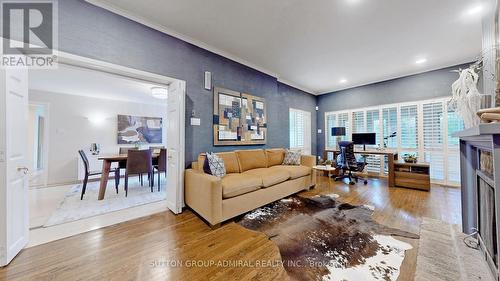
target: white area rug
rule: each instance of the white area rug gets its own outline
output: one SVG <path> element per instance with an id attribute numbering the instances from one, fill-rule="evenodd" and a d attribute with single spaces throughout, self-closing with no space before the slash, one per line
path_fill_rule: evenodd
<path id="1" fill-rule="evenodd" d="M 125 197 L 125 192 L 123 186 L 123 180 L 121 181 L 118 195 L 114 187 L 114 181 L 110 179 L 110 183 L 107 188 L 104 200 L 98 200 L 99 182 L 92 182 L 88 183 L 86 192 L 82 201 L 80 199 L 82 185 L 78 184 L 72 187 L 63 200 L 60 205 L 49 218 L 43 227 L 47 227 L 91 217 L 128 208 L 160 201 L 166 199 L 166 183 L 162 180 L 162 190 L 158 192 L 156 183 L 152 193 L 145 180 L 144 186 L 140 186 L 137 180 L 130 179 L 129 186 L 128 197 Z"/>
<path id="2" fill-rule="evenodd" d="M 424 218 L 421 225 L 421 229 L 415 279 L 415 281 L 493 281 L 494 279 L 487 265 L 484 257 L 479 250 L 473 249 L 466 246 L 463 242 L 465 235 L 455 225 L 451 225 L 442 221 L 429 218 Z"/>

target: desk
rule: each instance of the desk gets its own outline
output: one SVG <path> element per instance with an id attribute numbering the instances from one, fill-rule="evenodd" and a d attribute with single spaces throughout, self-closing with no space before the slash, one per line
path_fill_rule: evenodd
<path id="1" fill-rule="evenodd" d="M 99 191 L 98 200 L 103 200 L 105 195 L 106 187 L 108 182 L 110 169 L 113 162 L 126 162 L 128 157 L 127 154 L 118 154 L 114 155 L 109 155 L 99 156 L 98 159 L 103 161 L 102 169 L 102 173 L 100 183 L 100 187 Z M 153 153 L 152 157 L 153 159 L 157 159 L 159 157 L 159 153 Z"/>
<path id="2" fill-rule="evenodd" d="M 387 156 L 388 158 L 388 181 L 389 187 L 394 187 L 395 185 L 395 181 L 394 164 L 395 160 L 398 160 L 398 155 L 397 151 L 390 150 L 386 149 L 382 150 L 375 150 L 371 149 L 373 150 L 356 150 L 353 152 L 357 154 L 370 155 L 378 155 Z M 323 159 L 327 160 L 328 159 L 328 155 L 329 153 L 333 153 L 333 159 L 336 160 L 336 156 L 341 152 L 337 150 L 330 150 L 326 149 L 325 151 L 324 149 Z"/>

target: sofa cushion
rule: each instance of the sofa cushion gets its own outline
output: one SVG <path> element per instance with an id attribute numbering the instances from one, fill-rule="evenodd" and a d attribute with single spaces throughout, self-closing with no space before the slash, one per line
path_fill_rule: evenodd
<path id="1" fill-rule="evenodd" d="M 243 174 L 252 176 L 256 178 L 260 178 L 261 180 L 262 187 L 269 187 L 278 184 L 287 180 L 290 178 L 290 173 L 284 170 L 273 170 L 269 168 L 257 168 L 259 169 L 255 169 L 249 170 L 243 173 Z"/>
<path id="2" fill-rule="evenodd" d="M 229 198 L 238 196 L 247 193 L 260 189 L 263 181 L 259 178 L 250 175 L 235 173 L 232 174 L 228 174 L 222 178 L 221 182 L 222 186 L 223 198 Z"/>
<path id="3" fill-rule="evenodd" d="M 240 173 L 239 165 L 237 156 L 235 152 L 219 152 L 221 153 L 216 153 L 216 155 L 223 159 L 227 174 L 232 173 Z M 203 171 L 203 164 L 205 161 L 205 155 L 204 153 L 199 155 L 198 159 L 198 163 L 201 163 L 200 171 Z"/>
<path id="4" fill-rule="evenodd" d="M 244 172 L 252 169 L 263 168 L 267 168 L 267 160 L 265 152 L 261 149 L 256 149 L 258 150 L 239 150 L 235 152 L 238 158 L 239 166 L 240 168 L 240 172 Z"/>
<path id="5" fill-rule="evenodd" d="M 311 174 L 312 170 L 310 167 L 299 165 L 301 166 L 293 165 L 281 165 L 277 166 L 274 166 L 268 169 L 280 171 L 284 171 L 288 173 L 290 177 L 290 179 L 294 179 L 309 175 Z"/>
<path id="6" fill-rule="evenodd" d="M 284 159 L 285 154 L 285 150 L 283 149 L 267 149 L 265 150 L 267 158 L 267 163 L 268 167 L 279 165 L 281 165 Z"/>

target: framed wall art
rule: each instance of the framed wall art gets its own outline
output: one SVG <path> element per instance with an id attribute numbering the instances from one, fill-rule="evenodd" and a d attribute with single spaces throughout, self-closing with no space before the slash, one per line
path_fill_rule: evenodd
<path id="1" fill-rule="evenodd" d="M 214 87 L 214 111 L 213 120 L 214 146 L 235 145 L 257 145 L 266 143 L 267 125 L 266 104 L 264 98 L 259 97 L 222 88 Z"/>

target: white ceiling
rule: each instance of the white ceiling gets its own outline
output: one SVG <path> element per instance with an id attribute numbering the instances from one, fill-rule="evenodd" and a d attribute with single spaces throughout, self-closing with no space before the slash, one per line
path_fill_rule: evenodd
<path id="1" fill-rule="evenodd" d="M 481 0 L 318 0 L 310 1 L 294 0 L 86 0 L 95 4 L 167 33 L 275 76 L 282 81 L 315 94 L 319 94 L 418 73 L 471 61 L 479 55 L 481 50 L 481 32 L 480 13 L 470 12 Z M 424 57 L 428 61 L 419 65 L 414 62 Z M 341 83 L 342 78 L 347 82 Z"/>
<path id="2" fill-rule="evenodd" d="M 160 100 L 152 97 L 151 92 L 151 88 L 160 85 L 113 74 L 79 67 L 71 66 L 63 64 L 59 64 L 57 69 L 48 69 L 30 70 L 29 75 L 29 80 L 30 90 L 35 90 L 82 96 L 106 99 L 126 101 L 138 103 L 144 103 L 157 104 Z"/>

